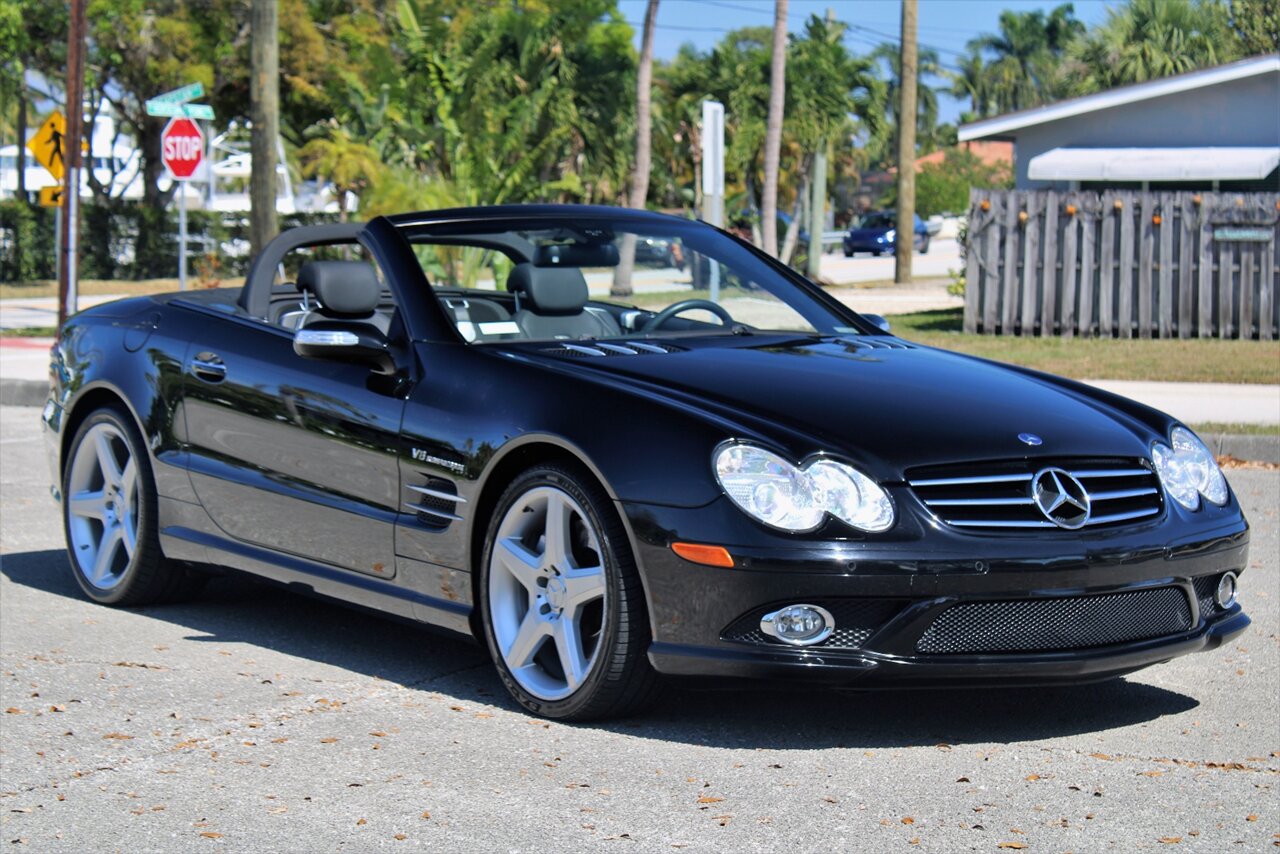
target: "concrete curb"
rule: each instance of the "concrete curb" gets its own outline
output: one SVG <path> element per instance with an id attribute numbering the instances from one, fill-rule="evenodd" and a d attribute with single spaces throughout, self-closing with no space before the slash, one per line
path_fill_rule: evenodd
<path id="1" fill-rule="evenodd" d="M 9 406 L 26 406 L 43 407 L 49 396 L 49 382 L 6 378 L 0 378 L 0 405 Z"/>
<path id="2" fill-rule="evenodd" d="M 1217 456 L 1229 456 L 1244 461 L 1253 462 L 1280 463 L 1280 435 L 1207 434 L 1200 437 Z"/>

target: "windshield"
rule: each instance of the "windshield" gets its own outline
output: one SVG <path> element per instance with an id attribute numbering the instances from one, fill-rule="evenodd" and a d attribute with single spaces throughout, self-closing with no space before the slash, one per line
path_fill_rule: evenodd
<path id="1" fill-rule="evenodd" d="M 849 321 L 745 247 L 708 227 L 689 221 L 591 218 L 453 223 L 430 226 L 404 226 L 404 231 L 436 295 L 466 341 L 480 343 L 498 340 L 603 340 L 786 332 L 829 335 L 860 333 Z"/>
<path id="2" fill-rule="evenodd" d="M 883 213 L 872 213 L 863 217 L 861 224 L 861 228 L 874 229 L 891 229 L 895 227 L 895 222 L 893 214 Z"/>

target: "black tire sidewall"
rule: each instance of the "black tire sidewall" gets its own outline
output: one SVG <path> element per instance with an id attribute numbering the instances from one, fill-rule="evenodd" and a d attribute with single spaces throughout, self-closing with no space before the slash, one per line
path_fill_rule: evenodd
<path id="1" fill-rule="evenodd" d="M 620 581 L 624 568 L 619 559 L 626 561 L 629 569 L 635 571 L 627 542 L 617 542 L 601 513 L 613 512 L 611 507 L 601 509 L 591 490 L 585 489 L 576 473 L 561 465 L 536 466 L 516 478 L 503 493 L 490 520 L 482 553 L 479 584 L 479 602 L 485 642 L 503 683 L 521 706 L 537 715 L 559 719 L 581 718 L 600 693 L 609 671 L 608 659 L 617 653 L 620 610 L 624 605 Z M 519 684 L 509 670 L 497 645 L 490 614 L 489 587 L 490 565 L 499 527 L 506 515 L 519 498 L 532 489 L 545 486 L 560 489 L 573 498 L 586 513 L 600 544 L 606 579 L 606 603 L 603 636 L 590 672 L 576 692 L 561 700 L 546 700 L 533 696 Z"/>
<path id="2" fill-rule="evenodd" d="M 148 455 L 140 434 L 127 415 L 112 406 L 95 411 L 82 422 L 70 446 L 62 474 L 62 518 L 68 553 L 69 568 L 80 589 L 91 599 L 102 604 L 125 604 L 136 595 L 137 579 L 140 567 L 159 558 L 155 522 L 157 511 L 154 480 Z M 137 534 L 135 551 L 118 584 L 108 590 L 103 590 L 90 583 L 79 568 L 70 531 L 69 508 L 70 497 L 69 480 L 73 464 L 85 437 L 92 428 L 100 423 L 108 423 L 116 428 L 124 437 L 137 470 Z"/>

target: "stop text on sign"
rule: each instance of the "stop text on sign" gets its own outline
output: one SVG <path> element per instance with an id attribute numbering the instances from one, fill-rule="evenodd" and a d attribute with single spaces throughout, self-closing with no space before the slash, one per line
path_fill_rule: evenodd
<path id="1" fill-rule="evenodd" d="M 182 137 L 172 137 L 164 141 L 163 156 L 165 160 L 197 160 L 202 157 L 202 141 L 198 138 L 186 136 Z"/>
<path id="2" fill-rule="evenodd" d="M 190 180 L 203 160 L 204 138 L 196 122 L 186 117 L 173 117 L 166 126 L 161 136 L 161 151 L 162 161 L 172 177 L 177 180 Z"/>

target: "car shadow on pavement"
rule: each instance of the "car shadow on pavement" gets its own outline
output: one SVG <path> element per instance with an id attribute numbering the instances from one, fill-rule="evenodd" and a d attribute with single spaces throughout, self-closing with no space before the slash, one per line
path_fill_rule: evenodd
<path id="1" fill-rule="evenodd" d="M 802 685 L 766 683 L 713 690 L 672 683 L 651 711 L 630 719 L 585 725 L 634 737 L 718 747 L 752 749 L 876 748 L 1040 740 L 1135 725 L 1197 708 L 1198 700 L 1175 691 L 1122 678 L 1092 685 L 1061 687 L 834 692 Z M 189 602 L 132 610 L 192 631 L 189 641 L 246 644 L 469 701 L 516 710 L 479 647 L 470 642 L 391 619 L 292 592 L 236 575 L 213 578 L 201 594 Z M 63 550 L 4 554 L 0 571 L 14 583 L 76 600 L 85 601 L 69 572 Z"/>

